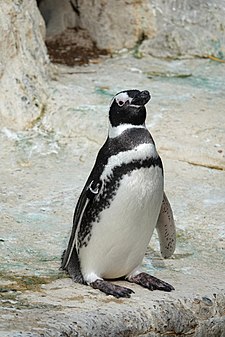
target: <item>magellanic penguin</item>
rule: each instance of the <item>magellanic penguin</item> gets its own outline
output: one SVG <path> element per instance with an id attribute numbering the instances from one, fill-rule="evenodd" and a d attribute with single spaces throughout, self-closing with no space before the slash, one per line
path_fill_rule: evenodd
<path id="1" fill-rule="evenodd" d="M 72 231 L 67 249 L 64 253 L 62 259 L 62 269 L 66 270 L 74 281 L 89 285 L 100 290 L 108 295 L 112 295 L 116 297 L 129 297 L 133 291 L 131 289 L 110 283 L 108 280 L 113 279 L 124 278 L 130 282 L 136 283 L 151 290 L 159 290 L 170 291 L 174 289 L 171 285 L 144 272 L 140 267 L 155 227 L 158 232 L 162 257 L 167 258 L 174 253 L 176 238 L 174 220 L 169 202 L 164 192 L 163 166 L 152 137 L 145 125 L 146 113 L 145 105 L 150 99 L 149 91 L 127 90 L 118 93 L 111 102 L 109 113 L 109 130 L 107 139 L 97 155 L 96 161 L 77 203 L 74 215 Z"/>

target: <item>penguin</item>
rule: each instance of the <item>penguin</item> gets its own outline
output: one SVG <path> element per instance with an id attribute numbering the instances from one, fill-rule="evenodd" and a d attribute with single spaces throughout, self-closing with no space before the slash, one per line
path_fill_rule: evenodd
<path id="1" fill-rule="evenodd" d="M 109 123 L 108 136 L 104 144 L 98 152 L 95 163 L 78 200 L 74 214 L 72 230 L 67 249 L 63 252 L 61 268 L 67 272 L 75 282 L 88 285 L 116 298 L 125 297 L 130 297 L 133 292 L 130 288 L 114 284 L 109 280 L 123 279 L 140 285 L 151 290 L 173 291 L 174 287 L 168 283 L 148 274 L 142 270 L 141 264 L 154 230 L 157 230 L 160 242 L 161 255 L 165 258 L 171 257 L 175 249 L 176 239 L 176 232 L 172 209 L 164 191 L 164 180 L 163 165 L 152 137 L 145 124 L 146 116 L 146 110 L 145 106 L 151 98 L 149 91 L 132 89 L 117 93 L 112 99 L 109 110 Z"/>

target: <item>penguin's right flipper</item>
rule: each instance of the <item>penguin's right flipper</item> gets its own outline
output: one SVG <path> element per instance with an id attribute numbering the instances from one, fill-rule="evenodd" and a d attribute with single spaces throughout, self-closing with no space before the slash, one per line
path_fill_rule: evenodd
<path id="1" fill-rule="evenodd" d="M 67 249 L 63 254 L 62 258 L 61 269 L 68 271 L 71 277 L 75 282 L 84 283 L 83 277 L 80 268 L 80 264 L 76 249 L 76 231 L 82 220 L 85 211 L 87 206 L 98 194 L 101 188 L 101 182 L 98 180 L 90 180 L 90 176 L 81 194 L 76 206 L 74 214 L 72 230 Z"/>
<path id="2" fill-rule="evenodd" d="M 176 231 L 174 219 L 172 209 L 168 200 L 164 191 L 163 199 L 160 212 L 157 223 L 156 228 L 159 238 L 160 243 L 160 247 L 161 253 L 164 258 L 168 258 L 174 253 L 176 246 Z"/>
<path id="3" fill-rule="evenodd" d="M 68 272 L 73 281 L 77 283 L 86 284 L 86 283 L 83 278 L 83 276 L 80 270 L 80 267 L 79 258 L 78 258 L 76 249 L 73 249 L 68 263 L 66 267 L 67 268 L 62 268 L 64 269 Z M 62 256 L 62 261 L 63 261 L 66 251 L 65 250 Z"/>

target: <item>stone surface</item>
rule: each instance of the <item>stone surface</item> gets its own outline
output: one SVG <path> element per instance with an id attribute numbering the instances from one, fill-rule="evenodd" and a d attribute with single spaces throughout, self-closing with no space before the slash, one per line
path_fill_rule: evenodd
<path id="1" fill-rule="evenodd" d="M 42 336 L 143 336 L 154 337 L 165 336 L 224 337 L 225 325 L 225 287 L 224 283 L 225 239 L 224 207 L 225 203 L 224 185 L 225 177 L 225 161 L 224 68 L 223 64 L 208 60 L 192 60 L 168 62 L 148 57 L 139 60 L 126 54 L 84 67 L 70 67 L 61 66 L 56 69 L 54 80 L 50 81 L 49 95 L 45 114 L 34 127 L 26 131 L 13 131 L 8 128 L 1 129 L 0 173 L 2 178 L 0 190 L 0 221 L 1 225 L 0 244 L 1 307 L 0 312 L 0 337 Z M 152 239 L 144 261 L 146 270 L 173 285 L 176 289 L 172 293 L 150 292 L 136 285 L 128 284 L 135 292 L 130 299 L 114 299 L 88 287 L 75 284 L 58 270 L 61 253 L 66 246 L 72 223 L 73 210 L 81 189 L 92 166 L 97 152 L 107 134 L 107 111 L 112 95 L 125 88 L 149 89 L 153 98 L 148 105 L 147 125 L 155 140 L 165 166 L 166 191 L 173 207 L 177 228 L 177 248 L 173 258 L 164 261 L 160 256 L 157 235 Z M 117 281 L 124 285 L 128 283 Z"/>
<path id="2" fill-rule="evenodd" d="M 225 8 L 225 2 L 218 0 L 211 0 L 201 1 L 191 0 L 187 1 L 167 0 L 151 0 L 152 7 L 155 15 L 156 28 L 155 29 L 156 33 L 154 37 L 145 40 L 141 46 L 140 51 L 144 53 L 148 53 L 157 57 L 167 57 L 174 58 L 188 56 L 195 56 L 206 57 L 211 55 L 225 60 L 225 26 L 224 22 Z"/>
<path id="3" fill-rule="evenodd" d="M 150 1 L 146 0 L 129 0 L 125 2 L 121 0 L 117 1 L 110 1 L 98 0 L 91 2 L 88 0 L 76 1 L 62 0 L 41 0 L 39 6 L 40 10 L 45 20 L 47 28 L 47 40 L 51 39 L 64 32 L 69 28 L 75 27 L 83 30 L 87 33 L 99 49 L 106 49 L 111 52 L 125 48 L 133 48 L 145 37 L 153 37 L 155 24 L 153 12 Z"/>
<path id="4" fill-rule="evenodd" d="M 54 0 L 43 0 L 38 1 L 40 10 L 45 20 L 47 28 L 47 40 L 50 41 L 60 38 L 70 40 L 72 45 L 74 40 L 78 43 L 82 44 L 83 40 L 80 35 L 85 34 L 89 44 L 95 43 L 98 48 L 107 50 L 113 52 L 126 48 L 130 49 L 134 48 L 138 57 L 149 54 L 155 57 L 172 58 L 178 58 L 198 56 L 199 57 L 215 57 L 224 61 L 225 59 L 225 50 L 224 46 L 225 38 L 225 29 L 224 22 L 225 6 L 223 1 L 215 1 L 209 0 L 202 2 L 194 0 L 181 2 L 172 0 L 163 1 L 161 0 L 133 0 L 125 1 L 107 2 L 100 0 L 94 2 L 90 6 L 90 1 L 84 0 L 78 2 L 74 0 L 52 1 Z M 75 53 L 79 53 L 79 48 Z"/>
<path id="5" fill-rule="evenodd" d="M 40 0 L 39 3 L 39 8 L 42 15 L 45 21 L 46 25 L 46 38 L 48 39 L 60 34 L 64 32 L 68 28 L 72 28 L 77 26 L 78 22 L 78 16 L 71 5 L 71 1 L 67 0 Z"/>
<path id="6" fill-rule="evenodd" d="M 155 26 L 154 17 L 150 1 L 146 0 L 129 0 L 124 3 L 124 0 L 110 1 L 99 0 L 95 1 L 93 6 L 90 6 L 90 1 L 84 0 L 79 2 L 80 20 L 79 24 L 81 28 L 87 29 L 90 35 L 99 48 L 107 49 L 111 51 L 119 50 L 123 48 L 133 48 L 144 37 L 150 37 L 154 35 L 154 28 Z"/>
<path id="7" fill-rule="evenodd" d="M 55 1 L 51 0 L 41 0 L 39 6 L 47 25 L 47 38 L 63 32 L 69 27 L 75 27 L 84 29 L 99 48 L 107 49 L 112 52 L 125 48 L 134 48 L 139 49 L 138 54 L 149 54 L 158 57 L 164 57 L 175 58 L 195 56 L 205 57 L 212 56 L 225 60 L 225 26 L 224 22 L 225 6 L 224 1 L 216 0 L 199 1 L 193 0 L 187 1 L 165 0 L 149 0 L 109 1 L 99 0 L 92 2 L 85 0 L 76 1 L 72 0 Z"/>
<path id="8" fill-rule="evenodd" d="M 26 128 L 38 119 L 40 115 L 44 115 L 45 103 L 47 96 L 47 88 L 48 70 L 47 66 L 49 63 L 43 39 L 45 34 L 44 22 L 37 8 L 35 0 L 25 0 L 23 1 L 15 0 L 13 1 L 1 1 L 0 12 L 0 44 L 1 48 L 0 57 L 0 122 L 1 126 L 7 126 L 16 129 Z"/>

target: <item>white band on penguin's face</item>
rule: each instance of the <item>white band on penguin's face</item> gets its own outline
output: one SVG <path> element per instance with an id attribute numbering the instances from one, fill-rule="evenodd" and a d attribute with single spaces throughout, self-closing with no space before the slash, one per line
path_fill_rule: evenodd
<path id="1" fill-rule="evenodd" d="M 128 101 L 129 101 L 129 104 L 131 102 L 132 98 L 128 96 L 129 95 L 125 92 L 126 93 L 121 93 L 115 96 L 116 101 L 119 106 L 122 105 L 121 103 L 123 102 L 123 104 L 125 103 Z"/>
<path id="2" fill-rule="evenodd" d="M 137 105 L 131 104 L 133 98 L 128 95 L 127 92 L 123 92 L 121 93 L 120 93 L 113 97 L 112 101 L 111 102 L 110 107 L 111 107 L 114 100 L 116 100 L 116 102 L 118 106 L 123 106 L 128 100 L 130 105 L 131 106 L 136 107 L 140 107 L 140 105 Z"/>
<path id="3" fill-rule="evenodd" d="M 125 92 L 121 92 L 123 93 L 120 93 L 113 97 L 112 101 L 110 105 L 110 107 L 115 99 L 116 101 L 116 102 L 119 106 L 123 106 L 121 105 L 125 104 L 125 102 L 129 101 L 130 104 L 132 100 L 132 98 Z"/>

